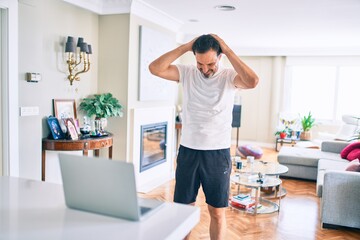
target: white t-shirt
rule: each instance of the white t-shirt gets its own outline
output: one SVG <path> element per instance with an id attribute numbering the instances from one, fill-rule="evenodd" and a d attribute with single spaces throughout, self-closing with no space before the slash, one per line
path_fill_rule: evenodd
<path id="1" fill-rule="evenodd" d="M 237 74 L 235 70 L 231 69 L 219 69 L 212 77 L 208 78 L 203 77 L 201 73 L 196 66 L 188 65 L 176 65 L 180 74 L 179 82 L 183 85 L 182 132 L 181 141 L 181 145 L 189 148 L 201 150 L 211 150 L 229 148 L 231 145 L 231 133 L 232 113 L 234 101 L 234 97 L 236 88 L 233 82 Z"/>

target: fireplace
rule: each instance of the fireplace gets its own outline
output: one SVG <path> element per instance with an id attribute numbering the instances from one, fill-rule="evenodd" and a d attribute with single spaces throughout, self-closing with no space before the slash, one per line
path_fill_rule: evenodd
<path id="1" fill-rule="evenodd" d="M 167 122 L 160 122 L 162 123 L 149 124 L 145 125 L 141 125 L 140 140 L 141 141 L 140 146 L 140 172 L 142 172 L 160 164 L 166 162 L 166 157 L 167 135 Z"/>

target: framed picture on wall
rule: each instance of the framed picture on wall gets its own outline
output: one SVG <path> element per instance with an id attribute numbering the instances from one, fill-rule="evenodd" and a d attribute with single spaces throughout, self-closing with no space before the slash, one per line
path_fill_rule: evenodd
<path id="1" fill-rule="evenodd" d="M 75 100 L 73 99 L 53 99 L 53 108 L 55 117 L 56 117 L 59 119 L 64 119 L 68 118 L 77 119 L 76 106 Z"/>
<path id="2" fill-rule="evenodd" d="M 139 59 L 139 90 L 138 99 L 141 101 L 150 101 L 167 100 L 171 100 L 175 93 L 177 85 L 172 81 L 167 81 L 156 76 L 151 74 L 148 68 L 149 64 L 154 60 L 163 54 L 171 50 L 175 47 L 175 40 L 171 36 L 167 34 L 145 26 L 140 26 L 139 31 L 140 44 L 139 46 L 140 50 Z M 162 43 L 160 44 L 153 44 L 155 43 Z"/>
<path id="3" fill-rule="evenodd" d="M 56 140 L 60 139 L 64 139 L 65 137 L 65 135 L 60 126 L 58 119 L 55 117 L 51 116 L 49 117 L 48 117 L 47 121 L 51 134 L 52 138 Z"/>

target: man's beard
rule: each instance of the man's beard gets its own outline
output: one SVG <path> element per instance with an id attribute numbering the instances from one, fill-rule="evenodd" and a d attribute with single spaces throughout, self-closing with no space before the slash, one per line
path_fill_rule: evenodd
<path id="1" fill-rule="evenodd" d="M 208 78 L 212 77 L 214 74 L 215 73 L 214 70 L 211 70 L 206 73 L 205 73 L 200 69 L 199 69 L 201 73 L 203 76 L 203 77 Z"/>

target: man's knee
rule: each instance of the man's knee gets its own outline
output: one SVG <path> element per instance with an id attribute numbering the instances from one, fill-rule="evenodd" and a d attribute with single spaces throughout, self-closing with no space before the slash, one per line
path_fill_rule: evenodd
<path id="1" fill-rule="evenodd" d="M 216 208 L 209 205 L 208 206 L 209 213 L 211 217 L 211 218 L 215 219 L 213 220 L 222 221 L 224 219 L 225 215 L 225 208 Z"/>

